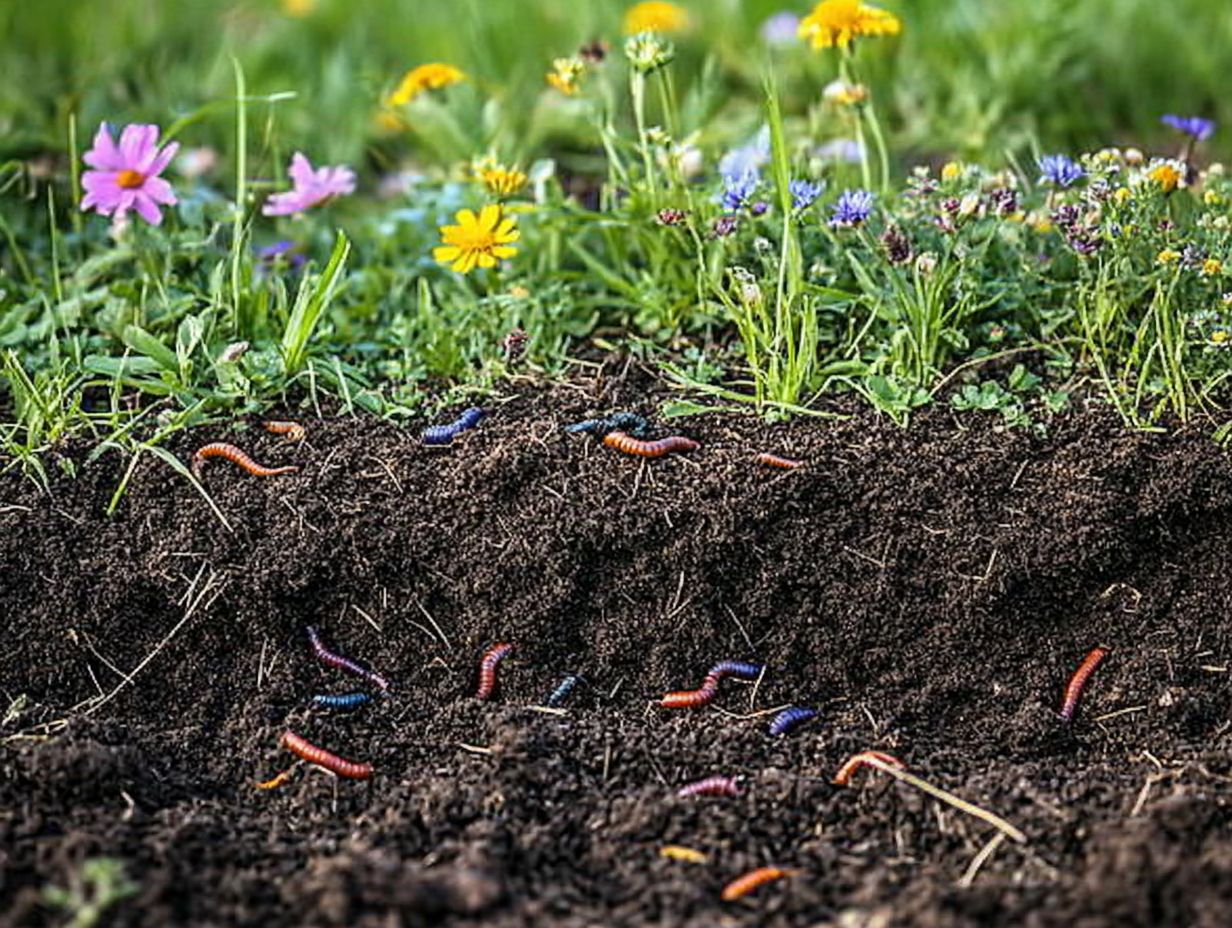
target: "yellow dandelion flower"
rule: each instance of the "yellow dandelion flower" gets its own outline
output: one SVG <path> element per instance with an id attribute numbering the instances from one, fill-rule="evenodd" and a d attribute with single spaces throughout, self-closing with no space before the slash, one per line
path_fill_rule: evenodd
<path id="1" fill-rule="evenodd" d="M 1208 190 L 1204 194 L 1203 198 L 1206 205 L 1214 207 L 1220 206 L 1224 204 L 1224 197 L 1216 191 L 1212 190 Z"/>
<path id="2" fill-rule="evenodd" d="M 646 32 L 660 32 L 667 33 L 683 31 L 688 25 L 689 19 L 687 11 L 672 3 L 655 0 L 638 3 L 626 11 L 624 19 L 624 31 L 628 36 Z"/>
<path id="3" fill-rule="evenodd" d="M 814 49 L 837 47 L 846 49 L 856 37 L 896 35 L 901 31 L 901 21 L 892 13 L 856 0 L 822 0 L 810 14 L 802 19 L 798 28 L 800 38 L 809 41 Z"/>
<path id="4" fill-rule="evenodd" d="M 1172 192 L 1184 181 L 1184 171 L 1173 162 L 1163 161 L 1151 168 L 1147 174 L 1148 178 L 1157 184 L 1164 193 Z"/>
<path id="5" fill-rule="evenodd" d="M 1210 335 L 1210 343 L 1217 346 L 1224 345 L 1228 343 L 1230 336 L 1228 331 L 1224 330 L 1217 330 Z"/>
<path id="6" fill-rule="evenodd" d="M 576 94 L 580 86 L 580 81 L 585 69 L 585 64 L 580 58 L 574 57 L 558 58 L 553 61 L 553 70 L 546 75 L 547 84 L 569 97 Z"/>
<path id="7" fill-rule="evenodd" d="M 524 187 L 527 182 L 527 175 L 516 168 L 507 168 L 499 164 L 483 169 L 478 176 L 484 186 L 494 195 L 505 197 L 515 194 Z"/>
<path id="8" fill-rule="evenodd" d="M 383 106 L 377 110 L 374 116 L 374 123 L 378 130 L 389 133 L 403 132 L 409 128 L 409 124 L 403 116 L 396 110 Z"/>
<path id="9" fill-rule="evenodd" d="M 1210 258 L 1204 261 L 1201 270 L 1201 274 L 1208 277 L 1217 276 L 1221 274 L 1223 270 L 1223 266 L 1221 260 Z"/>
<path id="10" fill-rule="evenodd" d="M 302 18 L 311 14 L 314 10 L 316 5 L 315 0 L 282 0 L 281 5 L 282 10 L 286 15 L 297 18 Z"/>
<path id="11" fill-rule="evenodd" d="M 1121 187 L 1114 191 L 1113 196 L 1114 202 L 1118 205 L 1124 206 L 1132 197 L 1132 191 L 1126 187 Z"/>
<path id="12" fill-rule="evenodd" d="M 1164 249 L 1157 254 L 1156 261 L 1158 264 L 1166 266 L 1179 262 L 1182 254 L 1172 249 Z"/>
<path id="13" fill-rule="evenodd" d="M 513 257 L 518 250 L 511 244 L 521 238 L 514 217 L 504 217 L 500 205 L 490 204 L 483 207 L 477 216 L 471 209 L 462 209 L 456 214 L 457 224 L 440 227 L 442 245 L 434 249 L 433 256 L 437 262 L 450 265 L 453 271 L 467 274 L 476 267 L 493 268 L 498 260 Z"/>
<path id="14" fill-rule="evenodd" d="M 943 167 L 941 173 L 941 177 L 943 181 L 953 181 L 958 179 L 962 176 L 964 169 L 962 164 L 958 162 L 948 162 Z"/>
<path id="15" fill-rule="evenodd" d="M 428 63 L 414 68 L 406 73 L 395 90 L 388 98 L 389 103 L 396 106 L 408 103 L 424 91 L 440 89 L 465 80 L 466 76 L 459 68 L 443 63 Z"/>

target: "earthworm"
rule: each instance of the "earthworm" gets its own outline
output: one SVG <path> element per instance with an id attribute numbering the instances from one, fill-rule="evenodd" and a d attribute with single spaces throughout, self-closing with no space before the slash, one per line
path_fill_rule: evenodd
<path id="1" fill-rule="evenodd" d="M 792 875 L 792 871 L 776 867 L 762 867 L 753 870 L 727 884 L 722 891 L 721 895 L 722 901 L 733 901 L 738 899 L 766 884 Z"/>
<path id="2" fill-rule="evenodd" d="M 1059 714 L 1061 719 L 1068 722 L 1072 719 L 1085 686 L 1091 675 L 1109 653 L 1108 649 L 1101 647 L 1095 647 L 1086 656 L 1072 676 L 1066 688 L 1063 706 Z"/>
<path id="3" fill-rule="evenodd" d="M 233 444 L 222 442 L 215 442 L 204 445 L 195 452 L 192 459 L 192 471 L 199 479 L 205 462 L 208 458 L 220 457 L 231 461 L 252 475 L 266 477 L 294 473 L 299 469 L 295 466 L 288 466 L 269 468 L 258 464 L 244 452 Z"/>
<path id="4" fill-rule="evenodd" d="M 799 468 L 802 462 L 768 453 L 759 453 L 755 459 L 757 463 L 770 467 L 787 470 L 793 470 Z"/>
<path id="5" fill-rule="evenodd" d="M 707 856 L 703 853 L 691 848 L 675 845 L 667 845 L 659 849 L 659 855 L 669 859 L 685 862 L 703 864 L 707 862 Z"/>
<path id="6" fill-rule="evenodd" d="M 729 676 L 744 680 L 755 680 L 763 671 L 764 665 L 749 662 L 726 660 L 714 665 L 708 673 L 707 678 L 713 678 L 716 682 L 723 678 Z"/>
<path id="7" fill-rule="evenodd" d="M 678 436 L 672 436 L 652 441 L 645 441 L 636 439 L 621 431 L 613 431 L 603 437 L 604 444 L 626 454 L 649 458 L 658 458 L 670 453 L 694 451 L 700 447 L 699 443 L 690 439 Z"/>
<path id="8" fill-rule="evenodd" d="M 686 785 L 678 790 L 677 796 L 681 798 L 696 796 L 715 796 L 738 797 L 741 793 L 739 778 L 720 775 L 709 777 Z"/>
<path id="9" fill-rule="evenodd" d="M 256 788 L 262 790 L 270 790 L 279 788 L 287 782 L 295 769 L 295 764 L 277 774 L 272 778 L 266 781 L 260 782 L 255 784 Z"/>
<path id="10" fill-rule="evenodd" d="M 623 431 L 637 438 L 643 438 L 648 434 L 650 427 L 649 422 L 642 416 L 636 413 L 620 411 L 607 416 L 585 420 L 565 427 L 566 433 L 589 433 L 606 434 L 613 431 Z"/>
<path id="11" fill-rule="evenodd" d="M 862 766 L 867 765 L 870 758 L 879 761 L 884 764 L 901 769 L 906 769 L 906 765 L 895 757 L 886 753 L 877 751 L 867 751 L 852 755 L 840 769 L 832 781 L 834 785 L 845 786 L 856 771 Z"/>
<path id="12" fill-rule="evenodd" d="M 483 410 L 477 407 L 470 407 L 461 414 L 458 419 L 447 425 L 430 426 L 423 431 L 421 441 L 426 445 L 434 445 L 441 446 L 451 444 L 454 438 L 462 432 L 474 428 L 482 418 L 484 414 Z"/>
<path id="13" fill-rule="evenodd" d="M 262 421 L 262 426 L 268 433 L 285 436 L 286 440 L 290 442 L 301 442 L 306 436 L 306 428 L 298 422 L 277 420 Z"/>
<path id="14" fill-rule="evenodd" d="M 373 770 L 371 764 L 351 762 L 314 745 L 289 730 L 284 732 L 281 741 L 282 746 L 306 761 L 344 778 L 364 780 L 371 777 Z"/>
<path id="15" fill-rule="evenodd" d="M 717 682 L 712 681 L 708 678 L 701 688 L 694 690 L 669 692 L 660 699 L 660 706 L 667 708 L 694 708 L 703 706 L 711 702 L 717 693 Z"/>
<path id="16" fill-rule="evenodd" d="M 546 703 L 547 707 L 557 707 L 566 700 L 581 680 L 580 676 L 573 674 L 566 676 L 547 698 Z"/>
<path id="17" fill-rule="evenodd" d="M 787 734 L 798 725 L 817 716 L 819 711 L 811 708 L 801 707 L 790 707 L 777 714 L 769 725 L 769 733 L 773 736 L 781 736 Z"/>
<path id="18" fill-rule="evenodd" d="M 487 650 L 482 657 L 480 664 L 479 682 L 476 694 L 477 699 L 486 701 L 493 695 L 496 685 L 496 675 L 497 665 L 514 650 L 514 645 L 507 643 L 498 643 Z"/>
<path id="19" fill-rule="evenodd" d="M 317 630 L 311 626 L 307 626 L 306 632 L 313 651 L 318 660 L 326 665 L 352 674 L 367 679 L 383 691 L 387 691 L 389 687 L 388 681 L 381 675 L 348 658 L 334 652 L 325 647 Z"/>
<path id="20" fill-rule="evenodd" d="M 343 709 L 353 709 L 369 702 L 372 698 L 369 694 L 362 692 L 352 692 L 344 694 L 319 694 L 312 697 L 313 702 L 317 707 Z"/>

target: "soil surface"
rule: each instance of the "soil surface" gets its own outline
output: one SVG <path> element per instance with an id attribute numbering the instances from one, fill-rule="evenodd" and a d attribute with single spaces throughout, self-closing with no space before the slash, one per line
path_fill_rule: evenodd
<path id="1" fill-rule="evenodd" d="M 104 512 L 129 462 L 65 452 L 78 478 L 55 477 L 49 496 L 12 469 L 0 483 L 0 924 L 64 925 L 69 916 L 43 895 L 49 885 L 96 896 L 82 866 L 97 856 L 118 859 L 135 891 L 105 909 L 100 926 L 670 925 L 675 926 L 1226 926 L 1232 893 L 1232 463 L 1204 431 L 1142 435 L 1094 406 L 1052 422 L 1046 437 L 934 408 L 904 431 L 871 415 L 770 425 L 749 417 L 703 416 L 657 425 L 701 441 L 699 452 L 644 463 L 560 426 L 610 408 L 650 409 L 644 385 L 599 372 L 592 379 L 550 388 L 523 384 L 489 405 L 490 417 L 446 450 L 420 447 L 415 432 L 365 418 L 304 418 L 309 439 L 298 446 L 241 423 L 185 435 L 171 448 L 185 462 L 200 442 L 234 439 L 264 464 L 300 464 L 298 475 L 261 479 L 216 460 L 203 473 L 216 513 L 185 477 L 153 454 L 139 458 L 115 516 Z M 871 748 L 897 755 L 912 772 L 1013 823 L 1028 840 L 1001 840 L 990 825 L 871 769 L 838 787 L 830 779 L 849 755 Z M 392 693 L 350 713 L 312 708 L 311 697 L 365 686 L 314 659 L 303 630 L 315 624 L 332 647 L 391 678 Z M 302 765 L 279 790 L 254 788 L 293 760 L 278 744 L 286 728 L 377 771 L 369 782 L 342 781 Z M 674 712 L 653 704 L 664 691 L 693 687 L 722 658 L 766 662 L 757 686 L 726 680 L 711 706 Z M 1093 646 L 1110 647 L 1069 725 L 1056 715 L 1070 674 Z M 498 640 L 516 644 L 491 702 L 473 698 L 480 654 Z M 740 798 L 677 799 L 680 785 L 718 772 L 746 778 Z M 763 864 L 795 873 L 733 903 L 719 900 L 728 881 Z M 789 703 L 819 707 L 820 718 L 781 739 L 767 735 L 768 712 Z M 568 672 L 586 677 L 559 715 L 536 709 Z M 805 461 L 791 473 L 752 464 L 760 450 Z M 704 852 L 705 864 L 661 857 L 668 843 Z"/>

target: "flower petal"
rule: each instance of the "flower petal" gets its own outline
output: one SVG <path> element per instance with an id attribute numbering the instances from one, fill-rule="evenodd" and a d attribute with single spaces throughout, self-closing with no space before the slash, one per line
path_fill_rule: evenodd
<path id="1" fill-rule="evenodd" d="M 178 142 L 171 142 L 162 149 L 151 162 L 146 171 L 147 175 L 158 175 L 162 173 L 178 151 L 180 146 Z"/>
<path id="2" fill-rule="evenodd" d="M 123 170 L 123 162 L 119 151 L 116 146 L 107 123 L 103 122 L 100 126 L 93 140 L 93 147 L 83 155 L 83 161 L 92 167 L 105 170 Z"/>
<path id="3" fill-rule="evenodd" d="M 177 200 L 170 184 L 162 178 L 150 176 L 146 179 L 141 189 L 152 201 L 166 205 L 175 205 Z"/>
<path id="4" fill-rule="evenodd" d="M 456 213 L 456 220 L 460 225 L 452 228 L 458 228 L 459 230 L 477 225 L 477 219 L 476 215 L 472 210 L 464 208 Z"/>
<path id="5" fill-rule="evenodd" d="M 134 205 L 137 212 L 143 219 L 151 225 L 156 226 L 160 225 L 162 220 L 162 214 L 157 205 L 150 197 L 143 192 L 139 191 L 135 197 L 134 201 Z"/>
<path id="6" fill-rule="evenodd" d="M 516 248 L 509 246 L 496 245 L 491 249 L 491 253 L 497 257 L 502 259 L 511 258 L 515 256 L 517 252 Z"/>
<path id="7" fill-rule="evenodd" d="M 500 206 L 493 204 L 488 204 L 483 207 L 479 215 L 478 222 L 480 228 L 486 231 L 494 229 L 500 221 L 501 211 Z"/>
<path id="8" fill-rule="evenodd" d="M 293 155 L 288 170 L 288 174 L 296 188 L 310 187 L 315 182 L 315 173 L 310 162 L 302 153 L 297 151 Z"/>
<path id="9" fill-rule="evenodd" d="M 461 254 L 461 250 L 455 246 L 446 245 L 437 247 L 433 250 L 433 256 L 436 261 L 442 263 L 450 263 L 456 260 Z"/>
<path id="10" fill-rule="evenodd" d="M 122 130 L 119 145 L 119 151 L 125 168 L 141 172 L 152 159 L 152 151 L 157 141 L 159 131 L 157 126 L 145 124 L 130 124 Z"/>
<path id="11" fill-rule="evenodd" d="M 480 268 L 491 268 L 495 266 L 497 262 L 496 258 L 492 254 L 484 252 L 479 252 L 477 255 L 477 263 Z"/>

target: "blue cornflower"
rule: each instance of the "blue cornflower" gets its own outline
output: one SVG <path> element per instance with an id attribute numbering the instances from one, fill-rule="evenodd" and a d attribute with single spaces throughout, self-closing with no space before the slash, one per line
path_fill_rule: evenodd
<path id="1" fill-rule="evenodd" d="M 268 271 L 284 267 L 297 272 L 308 260 L 299 243 L 289 240 L 282 240 L 256 250 L 256 256 L 259 268 Z"/>
<path id="2" fill-rule="evenodd" d="M 1171 127 L 1197 141 L 1204 141 L 1210 138 L 1215 132 L 1217 125 L 1215 121 L 1199 117 L 1182 117 L 1175 115 L 1169 114 L 1162 117 L 1161 122 Z"/>
<path id="3" fill-rule="evenodd" d="M 808 209 L 822 193 L 824 189 L 824 183 L 810 181 L 806 179 L 790 180 L 789 187 L 794 209 L 801 211 Z"/>
<path id="4" fill-rule="evenodd" d="M 764 125 L 749 142 L 724 154 L 719 163 L 719 172 L 725 176 L 740 176 L 750 172 L 760 174 L 760 169 L 769 162 L 771 147 L 769 127 Z"/>
<path id="5" fill-rule="evenodd" d="M 1038 165 L 1041 172 L 1040 183 L 1048 182 L 1062 188 L 1068 188 L 1085 176 L 1084 169 L 1065 154 L 1054 155 L 1044 156 L 1039 159 Z"/>
<path id="6" fill-rule="evenodd" d="M 850 227 L 859 225 L 866 221 L 872 213 L 875 199 L 874 194 L 866 190 L 857 189 L 843 192 L 833 207 L 833 214 L 828 223 L 833 227 Z"/>
<path id="7" fill-rule="evenodd" d="M 757 186 L 759 178 L 756 172 L 748 171 L 738 174 L 724 174 L 724 190 L 717 199 L 724 209 L 731 212 L 737 211 L 747 206 L 749 201 Z"/>

